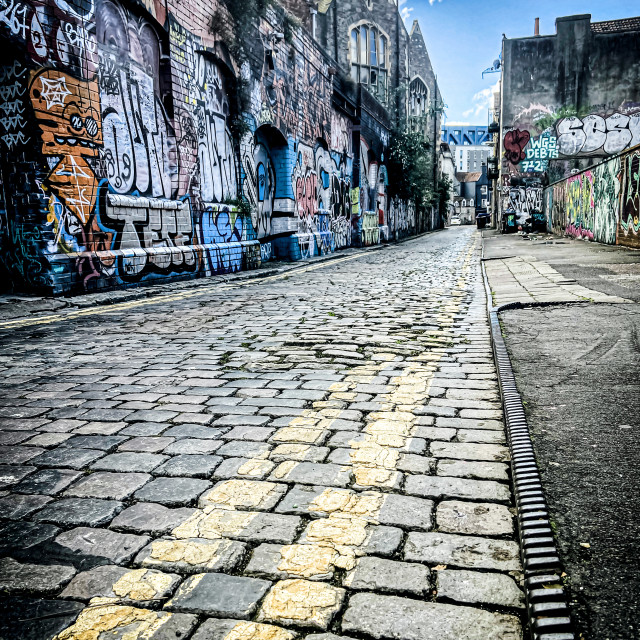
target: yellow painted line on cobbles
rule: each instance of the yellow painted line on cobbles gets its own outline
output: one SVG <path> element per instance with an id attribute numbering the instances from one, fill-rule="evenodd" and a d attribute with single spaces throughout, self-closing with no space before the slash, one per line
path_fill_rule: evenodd
<path id="1" fill-rule="evenodd" d="M 297 269 L 276 275 L 253 279 L 236 284 L 224 284 L 217 286 L 209 286 L 192 291 L 188 291 L 149 298 L 94 308 L 80 310 L 62 314 L 55 314 L 27 319 L 18 319 L 4 322 L 0 322 L 0 329 L 7 329 L 50 324 L 85 316 L 100 315 L 117 312 L 148 305 L 154 305 L 202 296 L 213 293 L 239 288 L 248 284 L 261 284 L 283 279 L 366 256 L 368 253 L 364 252 L 356 255 L 330 260 L 301 269 Z"/>

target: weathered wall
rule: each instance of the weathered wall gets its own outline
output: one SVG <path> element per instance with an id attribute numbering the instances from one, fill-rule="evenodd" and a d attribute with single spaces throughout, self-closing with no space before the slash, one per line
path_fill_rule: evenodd
<path id="1" fill-rule="evenodd" d="M 548 229 L 552 232 L 609 244 L 618 244 L 640 249 L 640 146 L 621 155 L 615 156 L 591 168 L 571 176 L 545 189 L 544 204 Z"/>
<path id="2" fill-rule="evenodd" d="M 0 205 L 0 263 L 11 286 L 61 293 L 138 285 L 156 279 L 197 277 L 255 267 L 271 258 L 301 259 L 346 247 L 364 245 L 404 234 L 405 222 L 389 224 L 388 182 L 384 160 L 391 124 L 385 107 L 368 95 L 361 120 L 333 101 L 335 65 L 304 28 L 293 25 L 278 5 L 268 7 L 250 32 L 241 34 L 247 58 L 239 62 L 231 58 L 219 25 L 229 20 L 219 2 L 103 0 L 0 0 L 0 43 L 6 53 L 0 68 L 0 174 L 4 191 Z M 247 125 L 239 140 L 237 123 L 241 120 Z M 410 230 L 432 226 L 416 223 L 414 214 Z M 239 199 L 247 202 L 249 213 L 237 206 Z"/>
<path id="3" fill-rule="evenodd" d="M 583 169 L 640 144 L 640 30 L 605 29 L 598 23 L 591 23 L 588 15 L 556 19 L 557 35 L 503 40 L 503 72 L 501 120 L 502 164 L 501 174 L 502 202 L 513 202 L 509 195 L 510 187 L 516 186 L 528 189 L 541 189 L 542 185 L 567 177 L 577 169 Z M 578 225 L 576 233 L 583 233 Z"/>

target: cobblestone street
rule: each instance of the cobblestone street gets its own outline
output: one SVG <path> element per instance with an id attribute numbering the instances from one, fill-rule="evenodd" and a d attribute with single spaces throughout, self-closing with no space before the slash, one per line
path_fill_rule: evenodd
<path id="1" fill-rule="evenodd" d="M 6 598 L 0 636 L 4 640 L 97 640 L 104 637 L 134 640 L 265 640 L 365 638 L 408 640 L 513 640 L 522 638 L 523 595 L 508 462 L 480 265 L 480 236 L 474 227 L 458 227 L 378 250 L 356 253 L 287 273 L 233 284 L 210 281 L 138 302 L 53 315 L 1 330 L 0 478 L 2 483 L 1 590 Z"/>

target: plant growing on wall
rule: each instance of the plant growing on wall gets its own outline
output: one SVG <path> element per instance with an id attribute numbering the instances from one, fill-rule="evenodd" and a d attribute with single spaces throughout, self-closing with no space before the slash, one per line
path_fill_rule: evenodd
<path id="1" fill-rule="evenodd" d="M 414 201 L 417 210 L 421 212 L 436 203 L 439 198 L 434 189 L 433 180 L 433 167 L 430 152 L 431 144 L 425 140 L 423 134 L 418 131 L 412 131 L 406 128 L 400 128 L 393 131 L 390 142 L 388 169 L 390 192 L 391 197 L 396 196 L 403 200 Z"/>

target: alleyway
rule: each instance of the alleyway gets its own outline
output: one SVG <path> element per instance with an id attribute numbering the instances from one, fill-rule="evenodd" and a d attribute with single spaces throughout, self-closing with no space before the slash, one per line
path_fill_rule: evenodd
<path id="1" fill-rule="evenodd" d="M 463 227 L 425 236 L 401 245 L 347 256 L 294 272 L 233 285 L 207 280 L 201 286 L 127 306 L 90 308 L 67 316 L 56 314 L 38 324 L 1 330 L 0 477 L 7 494 L 0 498 L 2 516 L 0 589 L 13 600 L 0 624 L 2 639 L 88 639 L 110 630 L 119 638 L 222 640 L 288 640 L 296 636 L 329 639 L 328 635 L 416 640 L 515 640 L 521 638 L 522 597 L 504 433 L 486 316 L 486 299 L 479 263 L 480 237 L 474 228 Z"/>

